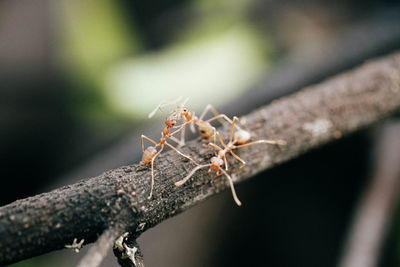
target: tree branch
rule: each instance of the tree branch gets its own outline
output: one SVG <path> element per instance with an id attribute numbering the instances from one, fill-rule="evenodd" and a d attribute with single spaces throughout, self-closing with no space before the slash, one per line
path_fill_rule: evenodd
<path id="1" fill-rule="evenodd" d="M 87 180 L 49 192 L 15 202 L 0 208 L 0 264 L 7 264 L 61 248 L 75 238 L 79 240 L 85 239 L 85 243 L 94 241 L 102 232 L 117 225 L 123 232 L 127 231 L 133 240 L 147 229 L 156 225 L 162 221 L 195 205 L 228 187 L 224 179 L 217 179 L 212 185 L 207 170 L 200 170 L 183 187 L 177 187 L 173 184 L 187 175 L 194 166 L 172 151 L 160 155 L 155 162 L 155 173 L 156 179 L 153 199 L 147 200 L 150 188 L 150 168 L 139 165 L 124 166 Z M 284 139 L 288 144 L 284 147 L 260 145 L 240 149 L 237 153 L 248 162 L 246 166 L 234 174 L 235 183 L 241 182 L 277 164 L 294 158 L 314 148 L 370 125 L 398 110 L 400 106 L 400 53 L 371 62 L 354 70 L 276 101 L 241 118 L 242 125 L 252 133 L 252 140 L 263 139 Z M 182 151 L 202 164 L 207 163 L 213 154 L 212 149 L 202 147 L 200 139 L 189 141 Z M 230 158 L 228 163 L 232 171 L 240 165 Z"/>

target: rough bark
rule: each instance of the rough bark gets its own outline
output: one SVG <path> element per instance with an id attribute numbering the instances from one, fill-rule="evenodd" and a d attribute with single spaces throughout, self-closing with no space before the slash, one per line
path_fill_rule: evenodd
<path id="1" fill-rule="evenodd" d="M 74 239 L 85 239 L 85 244 L 94 241 L 103 231 L 112 228 L 130 232 L 133 239 L 147 229 L 156 225 L 162 221 L 191 207 L 228 187 L 226 180 L 219 178 L 212 185 L 206 169 L 199 170 L 183 187 L 177 187 L 173 184 L 187 175 L 195 165 L 171 151 L 161 154 L 155 163 L 155 171 L 156 179 L 153 199 L 147 200 L 150 188 L 150 169 L 138 164 L 122 167 L 108 171 L 101 175 L 53 191 L 17 201 L 0 208 L 0 264 L 7 264 L 62 248 Z M 252 140 L 263 139 L 284 139 L 288 144 L 284 147 L 258 145 L 241 149 L 237 153 L 247 162 L 247 166 L 236 172 L 234 176 L 235 183 L 243 181 L 268 168 L 296 157 L 312 149 L 377 122 L 400 108 L 400 54 L 398 53 L 366 64 L 354 70 L 338 76 L 262 107 L 241 118 L 242 125 L 252 133 Z M 189 141 L 181 150 L 203 164 L 207 164 L 214 150 L 202 147 L 200 139 Z M 231 171 L 240 165 L 229 157 Z M 227 133 L 225 127 L 222 132 Z"/>

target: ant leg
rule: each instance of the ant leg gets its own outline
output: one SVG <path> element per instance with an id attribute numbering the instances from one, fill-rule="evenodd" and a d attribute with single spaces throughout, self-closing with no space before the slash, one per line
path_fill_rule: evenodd
<path id="1" fill-rule="evenodd" d="M 181 124 L 182 125 L 172 127 L 175 128 L 179 127 L 178 128 L 178 129 L 171 133 L 170 132 L 170 136 L 173 136 L 174 135 L 183 129 L 184 129 L 184 128 L 188 123 L 189 122 L 185 122 Z"/>
<path id="2" fill-rule="evenodd" d="M 173 136 L 171 136 L 168 138 L 178 144 L 179 147 L 180 140 L 179 140 Z"/>
<path id="3" fill-rule="evenodd" d="M 210 183 L 212 183 L 219 177 L 224 173 L 218 171 L 216 174 L 216 176 L 211 179 Z"/>
<path id="4" fill-rule="evenodd" d="M 153 140 L 144 135 L 141 135 L 141 142 L 142 148 L 142 152 L 144 152 L 144 143 L 143 139 L 145 139 L 151 142 L 155 145 L 157 145 L 157 143 Z"/>
<path id="5" fill-rule="evenodd" d="M 228 180 L 229 184 L 231 188 L 232 194 L 234 200 L 238 206 L 241 206 L 242 204 L 238 198 L 236 194 L 232 179 L 229 175 L 225 170 L 220 170 L 224 173 Z"/>
<path id="6" fill-rule="evenodd" d="M 224 157 L 225 170 L 227 171 L 228 169 L 228 165 L 226 157 Z"/>
<path id="7" fill-rule="evenodd" d="M 208 144 L 214 147 L 214 151 L 216 149 L 220 150 L 224 150 L 223 149 L 214 143 L 209 142 L 211 143 Z M 219 138 L 219 139 L 225 149 L 226 146 L 223 140 L 222 139 L 222 138 L 219 132 L 218 131 L 216 132 Z M 216 139 L 215 137 L 214 135 L 214 139 Z"/>
<path id="8" fill-rule="evenodd" d="M 183 127 L 181 132 L 181 136 L 179 145 L 180 147 L 185 145 L 185 129 L 187 128 Z"/>
<path id="9" fill-rule="evenodd" d="M 151 161 L 151 185 L 150 196 L 149 194 L 148 199 L 151 199 L 153 191 L 154 183 L 154 161 L 156 157 L 160 154 L 164 147 L 165 146 L 161 146 L 161 148 L 154 156 Z"/>
<path id="10" fill-rule="evenodd" d="M 240 169 L 246 165 L 246 162 L 238 156 L 232 151 L 230 149 L 229 153 L 230 151 L 231 155 L 241 162 L 243 164 L 238 168 Z"/>
<path id="11" fill-rule="evenodd" d="M 282 146 L 286 145 L 286 141 L 282 140 L 260 140 L 249 143 L 240 145 L 238 145 L 234 146 L 235 150 L 237 148 L 241 148 L 257 144 L 274 144 Z"/>
<path id="12" fill-rule="evenodd" d="M 213 114 L 215 116 L 205 121 L 208 122 L 210 122 L 216 120 L 217 120 L 221 123 L 223 123 L 222 119 L 226 120 L 228 123 L 232 124 L 232 120 L 227 116 L 224 114 L 219 113 L 211 104 L 208 104 L 204 110 L 202 114 L 199 119 L 201 121 L 204 117 L 208 110 L 210 110 Z M 234 126 L 239 130 L 241 130 L 241 129 L 238 125 Z"/>
<path id="13" fill-rule="evenodd" d="M 181 106 L 183 106 L 188 102 L 189 98 L 188 96 L 182 103 Z"/>
<path id="14" fill-rule="evenodd" d="M 209 145 L 211 145 L 211 146 L 215 148 L 213 149 L 224 150 L 222 148 L 215 144 L 210 142 Z"/>
<path id="15" fill-rule="evenodd" d="M 226 146 L 219 132 L 218 131 L 216 132 L 219 139 L 221 143 L 225 148 Z"/>
<path id="16" fill-rule="evenodd" d="M 205 108 L 201 114 L 199 118 L 199 121 L 203 121 L 203 119 L 209 110 L 213 113 L 214 117 L 218 116 L 219 115 L 221 114 L 218 112 L 217 111 L 211 104 L 208 104 Z M 222 123 L 224 122 L 221 120 L 221 117 L 220 117 L 218 118 L 217 118 L 221 124 Z"/>
<path id="17" fill-rule="evenodd" d="M 224 119 L 231 124 L 234 122 L 228 117 L 224 114 L 220 114 L 213 117 L 205 121 L 207 122 L 211 122 L 218 119 L 221 122 L 220 120 L 221 118 Z M 235 124 L 235 128 L 238 130 L 242 130 L 242 129 L 239 125 Z"/>
<path id="18" fill-rule="evenodd" d="M 235 122 L 239 120 L 238 117 L 234 116 L 233 118 L 232 125 L 230 132 L 229 142 L 232 143 L 233 133 L 234 128 L 235 124 Z"/>
<path id="19" fill-rule="evenodd" d="M 224 114 L 214 114 L 215 116 L 210 118 L 204 121 L 209 122 L 216 120 L 219 120 L 221 122 L 220 118 L 221 119 L 225 119 L 227 122 L 232 123 L 232 121 L 229 117 Z"/>
<path id="20" fill-rule="evenodd" d="M 169 139 L 175 142 L 178 146 L 178 147 L 182 147 L 185 143 L 184 136 L 185 128 L 183 127 L 178 130 L 174 132 L 168 136 Z M 181 133 L 181 138 L 180 140 L 173 136 L 173 134 L 174 134 L 181 130 L 182 129 L 184 130 Z"/>
<path id="21" fill-rule="evenodd" d="M 162 107 L 167 105 L 174 104 L 182 99 L 182 96 L 180 96 L 175 100 L 168 101 L 166 100 L 162 100 L 156 107 L 153 111 L 149 113 L 148 118 L 150 118 L 154 116 L 154 115 L 157 111 L 158 110 L 162 111 L 161 108 Z"/>
<path id="22" fill-rule="evenodd" d="M 180 147 L 184 145 L 185 143 L 184 136 L 185 138 L 185 126 L 189 123 L 187 122 L 184 123 L 178 126 L 178 129 L 170 134 L 168 137 L 179 145 L 177 146 Z M 180 130 L 181 132 L 181 140 L 178 140 L 176 137 L 172 136 L 179 132 Z"/>
<path id="23" fill-rule="evenodd" d="M 216 116 L 220 114 L 215 108 L 213 108 L 215 107 L 210 104 L 208 104 L 206 108 L 209 110 Z"/>
<path id="24" fill-rule="evenodd" d="M 195 133 L 196 132 L 195 128 L 195 124 L 193 120 L 194 119 L 192 119 L 190 123 L 190 129 L 192 133 Z M 195 112 L 192 113 L 192 118 L 196 118 L 195 117 Z"/>
<path id="25" fill-rule="evenodd" d="M 154 184 L 154 157 L 151 161 L 151 188 L 150 193 L 147 199 L 151 199 L 152 197 L 153 190 Z"/>
<path id="26" fill-rule="evenodd" d="M 203 120 L 204 117 L 208 111 L 211 111 L 213 114 L 214 115 L 213 120 L 218 119 L 220 123 L 224 123 L 223 122 L 221 119 L 225 116 L 226 118 L 223 119 L 227 119 L 229 123 L 230 119 L 226 116 L 227 115 L 221 114 L 210 104 L 208 104 L 205 108 L 201 115 L 199 119 L 200 121 Z M 222 116 L 219 115 L 223 115 L 224 116 Z M 217 116 L 221 116 L 220 117 L 219 117 Z"/>
<path id="27" fill-rule="evenodd" d="M 181 186 L 189 180 L 192 175 L 198 170 L 202 168 L 208 167 L 212 164 L 208 164 L 204 165 L 200 165 L 194 168 L 186 177 L 181 180 L 174 183 L 177 187 Z"/>
<path id="28" fill-rule="evenodd" d="M 199 118 L 199 121 L 202 121 L 208 110 L 212 110 L 213 114 L 215 112 L 217 113 L 214 114 L 215 116 L 219 114 L 211 104 L 208 104 L 205 108 L 201 114 Z"/>
<path id="29" fill-rule="evenodd" d="M 214 143 L 216 143 L 216 137 L 217 131 L 215 127 L 212 127 L 214 133 L 213 134 Z"/>
<path id="30" fill-rule="evenodd" d="M 197 162 L 190 157 L 184 154 L 177 149 L 168 143 L 166 141 L 165 144 L 175 151 L 180 155 L 192 161 L 197 165 L 199 165 Z"/>

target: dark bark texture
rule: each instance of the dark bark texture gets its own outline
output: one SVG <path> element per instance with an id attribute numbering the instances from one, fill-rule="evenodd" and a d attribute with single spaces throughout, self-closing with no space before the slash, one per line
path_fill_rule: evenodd
<path id="1" fill-rule="evenodd" d="M 183 187 L 175 187 L 174 182 L 184 178 L 195 165 L 172 151 L 168 151 L 160 155 L 155 162 L 155 183 L 153 199 L 148 200 L 151 179 L 150 168 L 137 164 L 122 167 L 108 171 L 99 176 L 32 197 L 16 201 L 0 208 L 0 266 L 62 248 L 74 239 L 85 239 L 85 244 L 95 241 L 99 235 L 109 228 L 120 233 L 128 231 L 133 239 L 149 228 L 191 207 L 228 187 L 226 180 L 222 177 L 210 184 L 211 175 L 207 174 L 207 169 L 200 169 Z M 236 183 L 243 181 L 275 165 L 294 158 L 310 150 L 377 122 L 398 110 L 400 106 L 400 54 L 396 53 L 375 61 L 370 62 L 354 70 L 335 77 L 320 84 L 306 88 L 295 94 L 279 99 L 264 107 L 260 108 L 241 118 L 242 126 L 251 132 L 252 140 L 265 139 L 281 139 L 286 141 L 287 145 L 283 147 L 262 144 L 240 149 L 236 153 L 248 163 L 239 171 L 234 171 L 240 163 L 229 157 L 228 162 Z M 200 139 L 190 141 L 180 150 L 202 164 L 206 164 L 213 155 L 213 149 L 203 147 Z M 220 130 L 226 138 L 229 126 L 225 126 Z"/>

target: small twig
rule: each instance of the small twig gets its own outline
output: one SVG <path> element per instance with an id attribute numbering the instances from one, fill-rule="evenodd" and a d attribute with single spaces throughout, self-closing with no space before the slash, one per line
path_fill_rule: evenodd
<path id="1" fill-rule="evenodd" d="M 123 267 L 144 267 L 144 261 L 143 256 L 139 247 L 135 239 L 128 239 L 129 234 L 130 233 L 126 232 L 117 239 L 114 246 L 114 253 L 116 256 L 120 265 Z"/>
<path id="2" fill-rule="evenodd" d="M 360 202 L 354 221 L 353 225 L 344 248 L 344 253 L 341 261 L 339 267 L 353 267 L 357 266 L 368 267 L 373 267 L 377 265 L 379 259 L 380 251 L 391 216 L 398 198 L 400 182 L 400 123 L 396 122 L 385 126 L 380 134 L 379 139 L 376 171 Z"/>
<path id="3" fill-rule="evenodd" d="M 124 245 L 125 249 L 128 256 L 133 265 L 132 267 L 144 267 L 144 259 L 142 254 L 136 242 L 136 246 L 133 246 L 133 248 L 128 247 L 125 243 Z M 131 265 L 125 265 L 121 264 L 122 267 L 129 266 Z"/>
<path id="4" fill-rule="evenodd" d="M 118 235 L 117 233 L 119 233 L 114 229 L 109 229 L 111 230 L 106 230 L 98 239 L 96 243 L 91 247 L 85 256 L 81 260 L 77 266 L 78 267 L 95 267 L 99 266 L 108 253 Z"/>
<path id="5" fill-rule="evenodd" d="M 70 245 L 65 245 L 65 248 L 69 248 L 76 252 L 76 253 L 80 253 L 79 252 L 84 242 L 84 239 L 82 239 L 78 244 L 77 240 L 79 239 L 75 238 L 74 237 L 73 243 Z"/>

